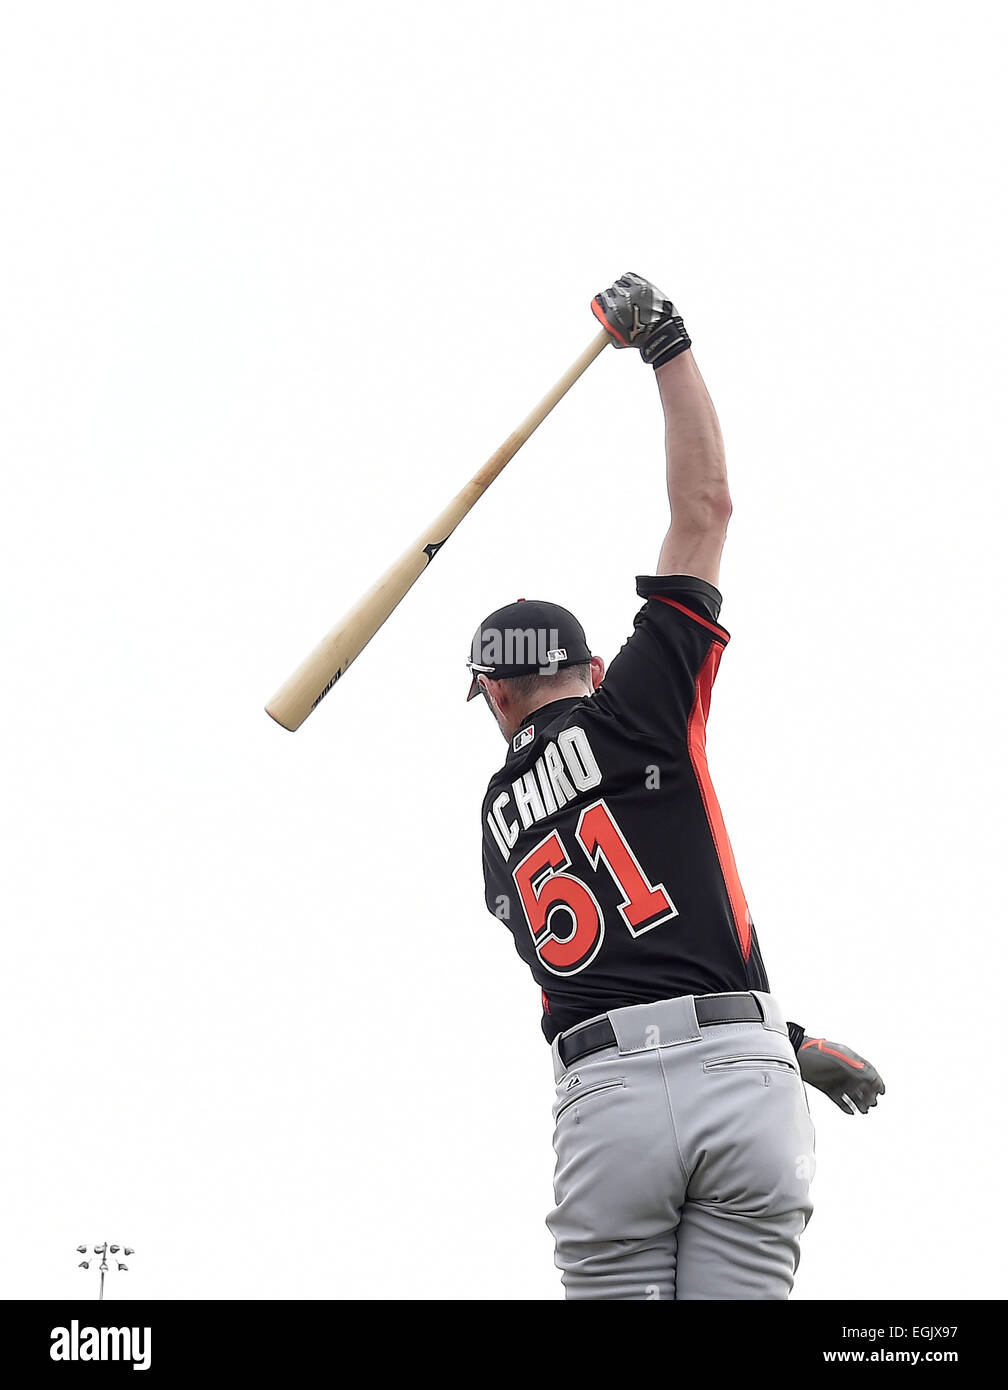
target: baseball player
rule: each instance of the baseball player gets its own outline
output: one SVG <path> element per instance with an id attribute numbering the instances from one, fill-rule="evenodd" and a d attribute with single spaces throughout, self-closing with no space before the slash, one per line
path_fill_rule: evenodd
<path id="1" fill-rule="evenodd" d="M 555 1079 L 555 1206 L 548 1220 L 568 1299 L 785 1299 L 792 1289 L 801 1233 L 809 1219 L 814 1137 L 803 1081 L 823 1091 L 847 1113 L 868 1112 L 885 1088 L 874 1067 L 848 1047 L 805 1035 L 774 999 L 706 760 L 706 725 L 712 689 L 729 634 L 720 624 L 719 564 L 731 507 L 719 424 L 677 309 L 654 285 L 629 272 L 592 300 L 592 309 L 619 348 L 635 348 L 654 370 L 664 411 L 670 520 L 654 575 L 637 577 L 638 609 L 632 634 L 606 671 L 574 615 L 557 604 L 520 600 L 489 615 L 472 639 L 470 699 L 482 693 L 508 743 L 506 763 L 491 779 L 481 810 L 486 905 L 507 927 L 542 991 L 542 1029 L 551 1044 Z"/>

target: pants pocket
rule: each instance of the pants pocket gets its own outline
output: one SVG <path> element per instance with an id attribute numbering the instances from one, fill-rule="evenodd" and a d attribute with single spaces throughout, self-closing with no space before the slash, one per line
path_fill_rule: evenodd
<path id="1" fill-rule="evenodd" d="M 554 1121 L 558 1122 L 562 1115 L 573 1106 L 592 1099 L 612 1090 L 626 1086 L 625 1078 L 615 1078 L 592 1085 L 583 1086 L 579 1085 L 569 1092 L 565 1092 L 563 1098 L 554 1108 Z"/>
<path id="2" fill-rule="evenodd" d="M 710 1059 L 703 1063 L 704 1072 L 714 1072 L 720 1070 L 743 1070 L 747 1069 L 764 1070 L 770 1068 L 790 1072 L 796 1075 L 801 1075 L 797 1063 L 779 1056 L 762 1056 L 747 1054 L 733 1057 Z"/>

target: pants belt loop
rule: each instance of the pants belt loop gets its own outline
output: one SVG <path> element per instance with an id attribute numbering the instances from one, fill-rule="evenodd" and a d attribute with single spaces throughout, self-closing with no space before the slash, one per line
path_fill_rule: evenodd
<path id="1" fill-rule="evenodd" d="M 685 995 L 645 1005 L 623 1007 L 610 1011 L 609 1015 L 621 1054 L 635 1053 L 700 1040 L 701 1032 L 693 995 Z"/>
<path id="2" fill-rule="evenodd" d="M 787 1035 L 787 1024 L 780 1006 L 773 996 L 765 992 L 753 990 L 751 993 L 759 1005 L 763 1016 L 763 1027 L 768 1030 Z"/>
<path id="3" fill-rule="evenodd" d="M 560 1034 L 551 1042 L 551 1052 L 555 1083 L 559 1083 L 566 1070 L 565 1065 L 560 1056 L 559 1049 Z"/>

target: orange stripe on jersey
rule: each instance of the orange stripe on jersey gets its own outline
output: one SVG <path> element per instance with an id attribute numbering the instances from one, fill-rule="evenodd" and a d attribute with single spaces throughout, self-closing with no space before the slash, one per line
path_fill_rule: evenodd
<path id="1" fill-rule="evenodd" d="M 691 619 L 715 634 L 722 642 L 727 643 L 730 635 L 724 629 L 704 618 L 689 607 L 662 595 L 655 594 L 648 596 L 658 601 L 665 603 L 681 612 Z"/>
<path id="2" fill-rule="evenodd" d="M 689 752 L 728 894 L 743 960 L 748 961 L 751 943 L 751 919 L 721 811 L 710 777 L 705 747 L 707 715 L 709 711 L 711 691 L 723 649 L 719 643 L 713 641 L 696 680 L 696 693 L 688 727 L 688 744 Z"/>

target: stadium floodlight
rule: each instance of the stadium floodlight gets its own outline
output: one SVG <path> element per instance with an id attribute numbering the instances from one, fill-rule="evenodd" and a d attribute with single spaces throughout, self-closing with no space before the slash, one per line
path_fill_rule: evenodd
<path id="1" fill-rule="evenodd" d="M 133 1247 L 121 1247 L 117 1244 L 111 1244 L 107 1241 L 93 1247 L 94 1254 L 101 1257 L 98 1269 L 100 1273 L 99 1292 L 98 1297 L 101 1302 L 104 1298 L 105 1275 L 110 1271 L 109 1255 L 117 1255 L 122 1249 L 126 1256 L 134 1254 Z M 115 1260 L 117 1270 L 123 1272 L 128 1272 L 128 1266 L 123 1260 Z M 88 1269 L 91 1263 L 89 1259 L 82 1260 L 78 1267 Z M 88 1248 L 85 1244 L 77 1247 L 79 1253 L 87 1255 Z"/>

